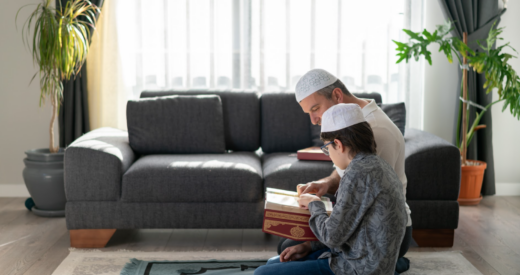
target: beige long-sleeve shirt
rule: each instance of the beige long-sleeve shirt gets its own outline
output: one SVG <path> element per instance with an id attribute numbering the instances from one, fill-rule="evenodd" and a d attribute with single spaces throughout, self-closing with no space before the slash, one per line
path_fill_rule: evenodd
<path id="1" fill-rule="evenodd" d="M 403 193 L 406 201 L 406 194 L 407 180 L 405 172 L 405 143 L 404 138 L 401 132 L 385 113 L 379 108 L 374 100 L 366 99 L 369 103 L 362 110 L 364 117 L 371 127 L 374 135 L 377 146 L 377 155 L 383 159 L 393 168 L 397 175 L 403 186 Z M 411 226 L 412 222 L 410 216 L 411 212 L 409 206 L 405 203 L 406 210 L 408 217 L 408 221 L 407 226 Z"/>

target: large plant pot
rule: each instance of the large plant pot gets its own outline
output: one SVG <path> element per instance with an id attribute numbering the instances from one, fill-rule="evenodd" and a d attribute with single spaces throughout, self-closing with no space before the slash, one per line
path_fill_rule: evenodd
<path id="1" fill-rule="evenodd" d="M 27 158 L 24 159 L 25 167 L 23 171 L 23 177 L 27 188 L 35 204 L 32 208 L 32 212 L 39 216 L 53 217 L 63 217 L 65 214 L 65 206 L 66 200 L 64 186 L 63 166 L 64 150 L 60 149 L 58 153 L 50 153 L 48 149 L 35 149 L 26 151 Z"/>
<path id="2" fill-rule="evenodd" d="M 473 160 L 469 160 L 467 161 L 476 162 L 481 165 L 469 166 L 462 166 L 461 169 L 462 173 L 460 190 L 459 197 L 458 201 L 460 205 L 478 205 L 482 199 L 481 191 L 483 180 L 484 173 L 487 166 L 485 162 Z"/>

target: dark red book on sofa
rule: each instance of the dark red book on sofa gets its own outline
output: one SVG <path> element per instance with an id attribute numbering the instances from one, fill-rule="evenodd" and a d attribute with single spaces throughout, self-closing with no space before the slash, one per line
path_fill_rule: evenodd
<path id="1" fill-rule="evenodd" d="M 325 155 L 320 148 L 321 147 L 311 147 L 303 149 L 297 151 L 297 158 L 300 160 L 312 160 L 327 161 L 331 161 L 330 157 Z"/>

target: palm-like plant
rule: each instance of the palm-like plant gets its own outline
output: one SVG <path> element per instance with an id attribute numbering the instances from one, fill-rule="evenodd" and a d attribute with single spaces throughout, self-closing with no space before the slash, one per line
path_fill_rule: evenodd
<path id="1" fill-rule="evenodd" d="M 408 43 L 403 43 L 394 41 L 397 45 L 397 56 L 399 56 L 398 63 L 404 60 L 407 62 L 412 56 L 417 61 L 421 55 L 432 65 L 431 53 L 427 48 L 430 44 L 435 43 L 439 44 L 439 51 L 444 52 L 449 62 L 453 61 L 453 52 L 461 65 L 461 69 L 464 71 L 468 69 L 467 64 L 471 67 L 478 73 L 485 73 L 486 81 L 483 86 L 488 94 L 494 89 L 498 90 L 499 99 L 485 106 L 480 106 L 482 111 L 476 113 L 476 117 L 468 131 L 469 119 L 468 111 L 466 108 L 467 99 L 464 86 L 467 82 L 467 78 L 465 72 L 461 81 L 461 96 L 462 100 L 459 105 L 458 124 L 457 130 L 461 128 L 461 121 L 463 125 L 462 133 L 464 137 L 460 137 L 459 130 L 456 134 L 456 141 L 461 153 L 463 165 L 467 165 L 466 160 L 466 149 L 473 137 L 475 132 L 479 129 L 485 128 L 485 125 L 478 125 L 484 113 L 493 105 L 504 100 L 505 102 L 502 112 L 509 107 L 511 114 L 520 120 L 520 78 L 510 64 L 508 64 L 508 60 L 516 57 L 510 54 L 501 52 L 505 48 L 510 48 L 516 52 L 508 43 L 493 49 L 493 46 L 497 40 L 503 40 L 498 36 L 502 33 L 503 28 L 495 29 L 495 23 L 491 28 L 484 46 L 479 40 L 477 43 L 483 51 L 477 52 L 470 49 L 467 44 L 456 37 L 447 37 L 452 29 L 451 22 L 447 22 L 446 24 L 437 26 L 437 29 L 432 34 L 425 29 L 422 33 L 416 33 L 409 30 L 403 30 L 410 38 Z"/>
<path id="2" fill-rule="evenodd" d="M 55 145 L 53 129 L 63 95 L 63 88 L 62 81 L 69 80 L 77 75 L 85 61 L 89 50 L 89 43 L 91 35 L 90 28 L 95 29 L 96 16 L 101 10 L 88 0 L 72 0 L 67 2 L 65 6 L 54 8 L 50 6 L 52 0 L 43 0 L 36 8 L 25 22 L 22 29 L 22 35 L 24 43 L 32 51 L 33 62 L 38 64 L 39 72 L 34 75 L 33 80 L 38 74 L 40 78 L 40 104 L 45 103 L 45 99 L 49 98 L 53 108 L 53 112 L 50 127 L 50 142 L 49 149 L 51 153 L 58 152 L 59 148 Z M 18 11 L 17 16 L 21 9 L 30 5 L 26 5 Z"/>

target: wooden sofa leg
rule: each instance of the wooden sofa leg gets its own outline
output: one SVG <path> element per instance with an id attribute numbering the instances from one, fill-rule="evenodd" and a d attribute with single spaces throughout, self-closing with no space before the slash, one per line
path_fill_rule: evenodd
<path id="1" fill-rule="evenodd" d="M 117 229 L 79 229 L 77 230 L 69 230 L 70 236 L 70 241 L 71 247 L 78 248 L 101 248 L 105 247 L 108 242 L 113 235 Z"/>
<path id="2" fill-rule="evenodd" d="M 421 247 L 452 247 L 454 243 L 454 229 L 413 229 L 412 236 L 416 243 Z"/>

